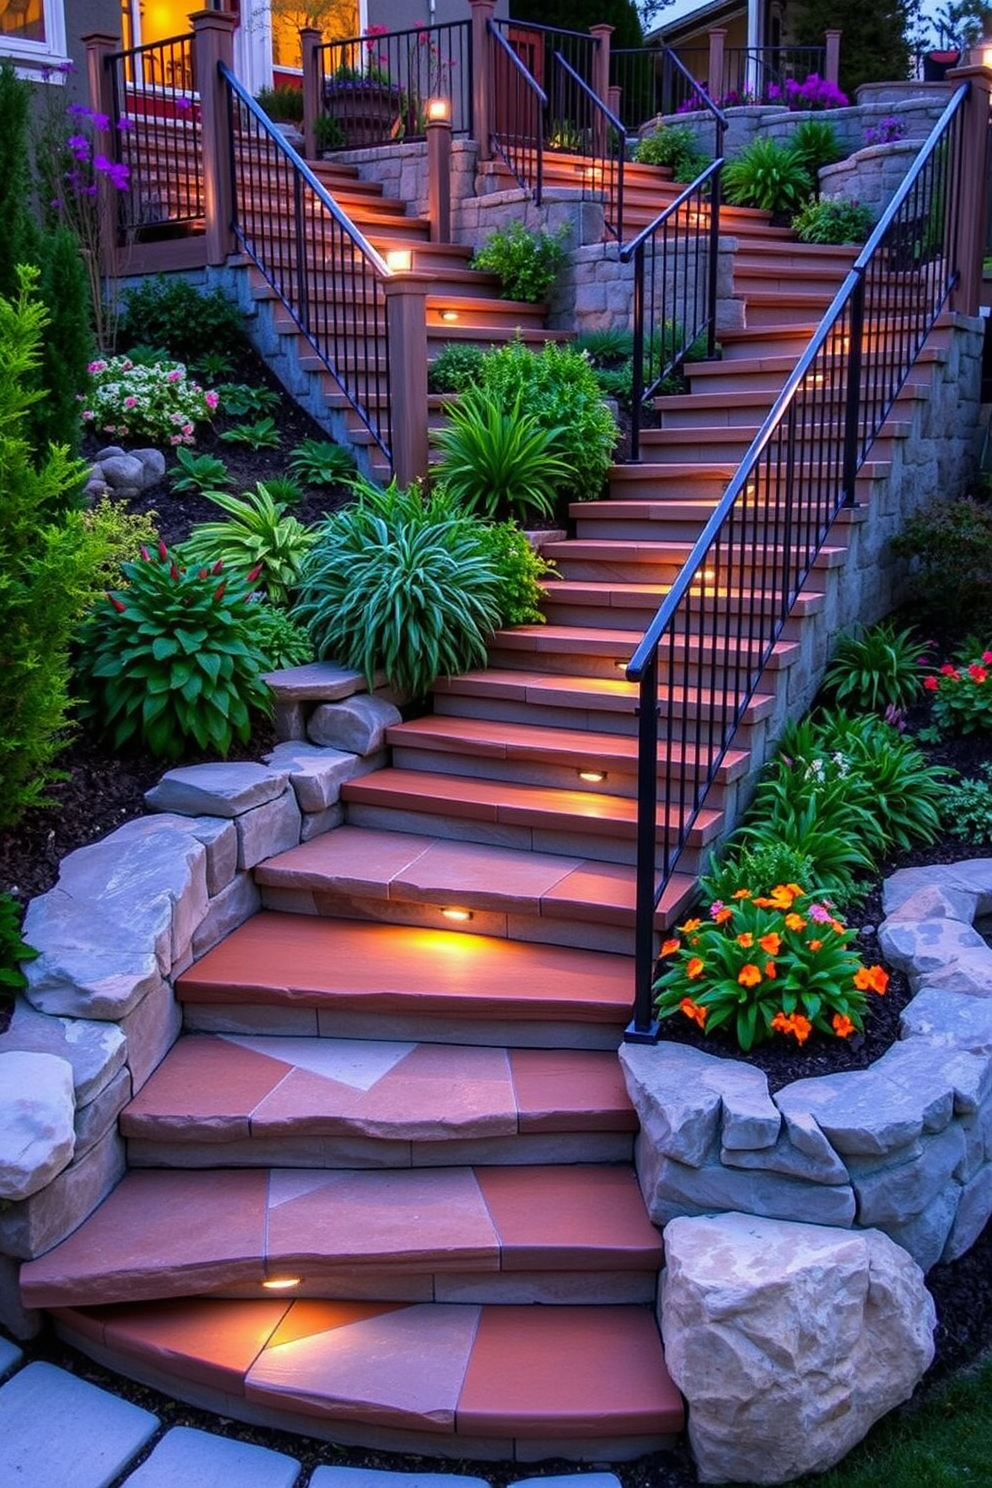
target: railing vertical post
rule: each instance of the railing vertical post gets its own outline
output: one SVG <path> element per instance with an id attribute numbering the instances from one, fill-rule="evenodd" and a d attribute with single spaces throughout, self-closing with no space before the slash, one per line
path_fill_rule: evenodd
<path id="1" fill-rule="evenodd" d="M 472 103 L 473 125 L 475 131 L 479 163 L 491 159 L 491 138 L 493 130 L 493 49 L 489 33 L 489 25 L 495 12 L 495 0 L 469 0 L 471 11 L 471 63 L 473 96 Z"/>
<path id="2" fill-rule="evenodd" d="M 415 480 L 426 476 L 428 467 L 428 416 L 426 298 L 429 287 L 435 283 L 434 276 L 412 272 L 398 272 L 382 281 L 386 299 L 392 416 L 392 443 L 393 471 L 399 485 L 406 486 Z"/>
<path id="3" fill-rule="evenodd" d="M 600 101 L 608 107 L 609 91 L 611 37 L 615 28 L 611 24 L 601 23 L 588 28 L 595 42 L 592 60 L 592 72 L 590 83 L 592 90 Z M 597 110 L 593 116 L 593 148 L 596 155 L 601 156 L 605 153 L 606 141 L 606 125 L 603 117 Z"/>
<path id="4" fill-rule="evenodd" d="M 711 361 L 716 355 L 717 306 L 720 239 L 721 171 L 719 170 L 711 177 L 710 192 L 710 224 L 707 292 L 708 296 L 707 311 L 708 324 L 707 339 L 707 356 Z M 722 159 L 725 130 L 725 125 L 718 120 L 716 128 L 717 146 L 716 160 Z"/>
<path id="5" fill-rule="evenodd" d="M 304 151 L 306 159 L 315 159 L 317 155 L 315 124 L 322 110 L 321 81 L 318 70 L 319 64 L 319 50 L 323 33 L 317 28 L 307 26 L 300 29 L 303 76 L 303 119 Z"/>
<path id="6" fill-rule="evenodd" d="M 452 123 L 450 117 L 442 118 L 428 117 L 426 127 L 428 167 L 428 206 L 430 222 L 430 241 L 437 243 L 451 243 L 451 157 Z"/>
<path id="7" fill-rule="evenodd" d="M 638 729 L 638 790 L 634 1015 L 625 1035 L 628 1042 L 655 1042 L 657 1038 L 657 1023 L 652 1016 L 653 995 L 655 892 L 657 856 L 657 820 L 658 773 L 657 760 L 658 726 L 658 652 L 656 647 L 646 665 L 639 686 Z M 667 822 L 663 822 L 661 830 L 667 832 Z"/>
<path id="8" fill-rule="evenodd" d="M 227 102 L 218 72 L 218 65 L 222 62 L 233 71 L 233 33 L 238 21 L 236 15 L 212 10 L 196 11 L 191 17 L 194 33 L 194 65 L 195 85 L 200 95 L 204 185 L 205 239 L 208 264 L 222 264 L 234 249 L 233 220 L 233 186 Z"/>
<path id="9" fill-rule="evenodd" d="M 859 462 L 862 356 L 865 322 L 866 277 L 862 270 L 850 301 L 850 335 L 848 359 L 848 380 L 846 394 L 843 453 L 842 464 L 842 480 L 844 505 L 849 507 L 855 505 L 855 485 Z"/>
<path id="10" fill-rule="evenodd" d="M 645 246 L 642 242 L 635 250 L 633 268 L 633 358 L 631 404 L 630 463 L 640 461 L 639 444 L 644 383 L 645 315 Z"/>
<path id="11" fill-rule="evenodd" d="M 708 33 L 709 49 L 707 79 L 707 90 L 711 99 L 718 104 L 725 91 L 724 84 L 726 28 L 711 28 Z"/>
<path id="12" fill-rule="evenodd" d="M 90 106 L 96 114 L 106 116 L 112 127 L 105 131 L 94 130 L 94 150 L 110 158 L 113 154 L 112 126 L 117 122 L 114 118 L 114 91 L 109 56 L 120 49 L 120 38 L 106 33 L 91 33 L 82 38 L 86 51 L 86 67 Z M 98 272 L 103 276 L 115 276 L 117 271 L 117 250 L 118 238 L 114 191 L 105 173 L 97 173 L 99 258 Z"/>
<path id="13" fill-rule="evenodd" d="M 828 29 L 825 33 L 825 47 L 824 80 L 837 86 L 839 77 L 840 47 L 842 32 L 838 29 Z"/>
<path id="14" fill-rule="evenodd" d="M 963 188 L 952 207 L 958 214 L 957 249 L 958 281 L 952 296 L 952 308 L 969 315 L 977 314 L 980 301 L 987 218 L 989 182 L 989 113 L 992 70 L 980 64 L 954 69 L 948 73 L 948 79 L 956 83 L 970 82 L 959 140 L 961 157 L 959 178 Z"/>

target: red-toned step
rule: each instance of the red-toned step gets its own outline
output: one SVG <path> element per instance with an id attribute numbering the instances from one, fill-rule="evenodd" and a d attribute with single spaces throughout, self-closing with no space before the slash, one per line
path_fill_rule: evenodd
<path id="1" fill-rule="evenodd" d="M 28 1307 L 87 1306 L 198 1295 L 266 1295 L 265 1283 L 273 1278 L 294 1276 L 298 1297 L 374 1296 L 383 1300 L 499 1301 L 505 1291 L 513 1301 L 558 1302 L 572 1283 L 587 1299 L 607 1303 L 654 1300 L 662 1238 L 647 1216 L 634 1172 L 629 1166 L 536 1166 L 415 1170 L 222 1169 L 205 1172 L 132 1171 L 84 1224 L 57 1247 L 21 1269 L 22 1298 Z"/>
<path id="2" fill-rule="evenodd" d="M 669 1377 L 653 1312 L 648 1307 L 549 1307 L 330 1301 L 188 1301 L 60 1310 L 59 1332 L 95 1357 L 166 1388 L 179 1397 L 245 1420 L 261 1420 L 337 1441 L 448 1456 L 531 1461 L 554 1455 L 576 1460 L 625 1460 L 671 1444 L 683 1425 L 682 1400 Z"/>

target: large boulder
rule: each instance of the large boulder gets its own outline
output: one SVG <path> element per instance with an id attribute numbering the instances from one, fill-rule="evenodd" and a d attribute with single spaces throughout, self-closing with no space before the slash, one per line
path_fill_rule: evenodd
<path id="1" fill-rule="evenodd" d="M 75 1144 L 73 1070 L 68 1061 L 49 1053 L 14 1051 L 0 1054 L 0 1199 L 19 1202 L 48 1184 L 71 1161 Z"/>
<path id="2" fill-rule="evenodd" d="M 906 1252 L 880 1232 L 843 1230 L 730 1213 L 712 1217 L 674 1219 L 665 1229 L 665 1264 L 660 1293 L 660 1318 L 669 1372 L 688 1401 L 688 1431 L 701 1482 L 780 1484 L 807 1472 L 824 1471 L 843 1457 L 881 1416 L 909 1397 L 932 1360 L 935 1310 L 919 1267 Z"/>

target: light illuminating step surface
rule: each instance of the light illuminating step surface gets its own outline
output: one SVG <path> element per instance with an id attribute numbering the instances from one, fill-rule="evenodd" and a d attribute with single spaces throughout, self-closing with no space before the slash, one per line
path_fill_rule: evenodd
<path id="1" fill-rule="evenodd" d="M 201 1294 L 230 1287 L 253 1288 L 261 1299 L 265 1280 L 292 1277 L 308 1289 L 303 1295 L 334 1295 L 333 1279 L 356 1273 L 373 1286 L 392 1274 L 422 1283 L 401 1296 L 437 1301 L 435 1275 L 477 1273 L 564 1272 L 644 1271 L 652 1280 L 644 1296 L 650 1300 L 661 1255 L 661 1236 L 648 1219 L 634 1173 L 629 1167 L 579 1166 L 379 1171 L 256 1170 L 196 1172 L 131 1172 L 90 1219 L 52 1251 L 23 1267 L 21 1282 L 25 1305 L 43 1307 L 144 1301 Z"/>

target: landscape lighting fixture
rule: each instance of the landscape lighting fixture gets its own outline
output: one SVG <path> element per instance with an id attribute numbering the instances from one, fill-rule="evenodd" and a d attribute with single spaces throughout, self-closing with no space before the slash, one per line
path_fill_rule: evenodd
<path id="1" fill-rule="evenodd" d="M 441 911 L 443 917 L 454 922 L 463 923 L 470 921 L 473 917 L 471 911 L 465 909 L 452 907 L 445 907 Z"/>
<path id="2" fill-rule="evenodd" d="M 384 256 L 388 269 L 393 273 L 409 272 L 412 268 L 412 251 L 408 249 L 389 249 Z"/>

